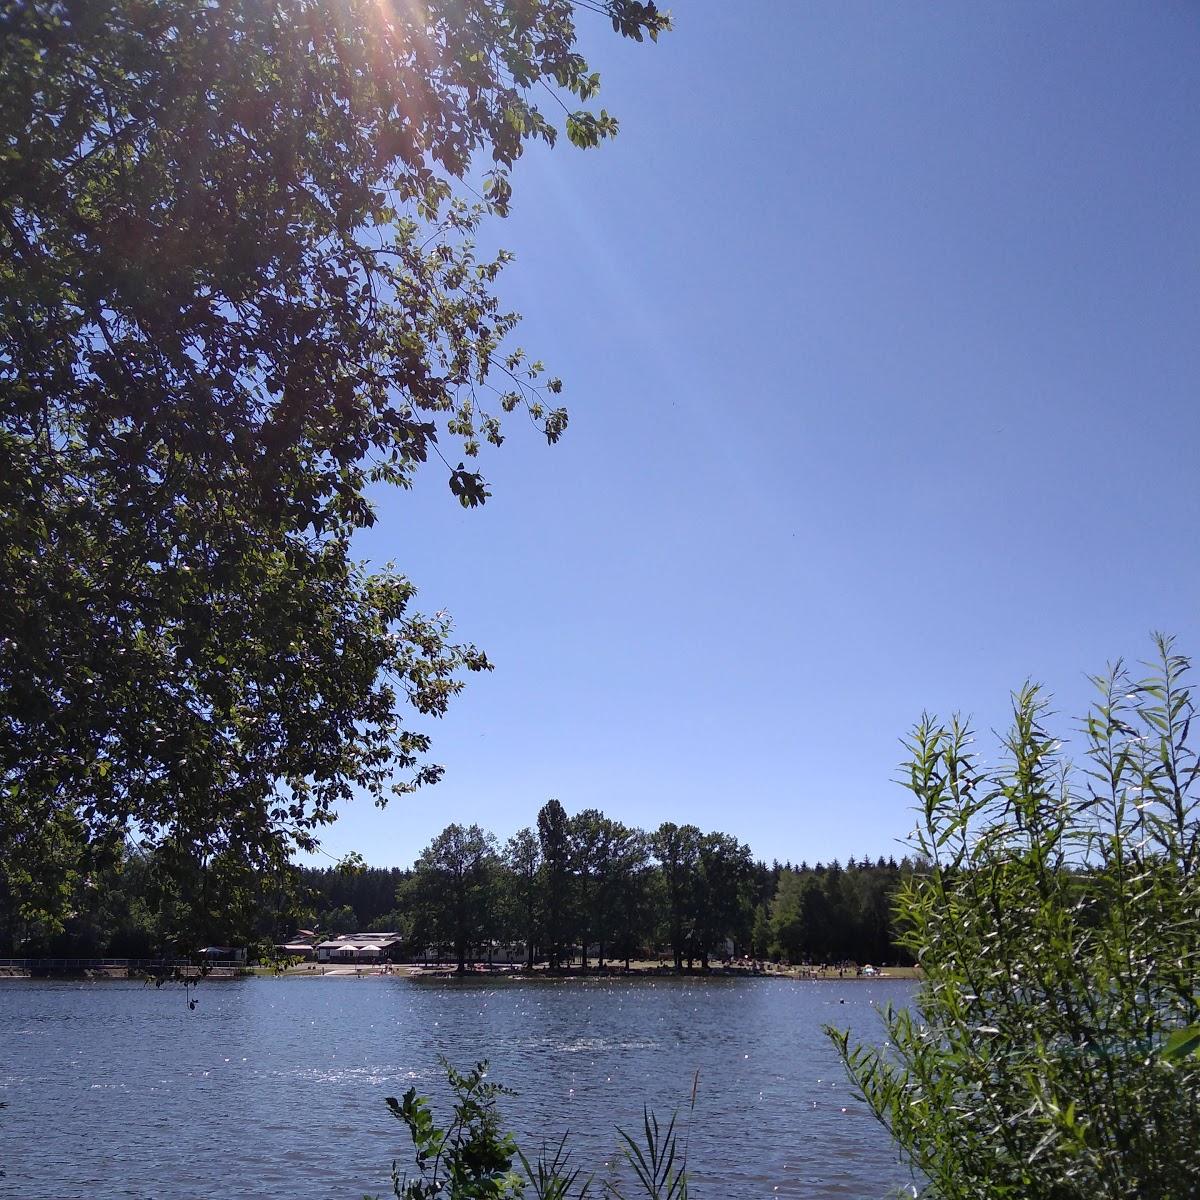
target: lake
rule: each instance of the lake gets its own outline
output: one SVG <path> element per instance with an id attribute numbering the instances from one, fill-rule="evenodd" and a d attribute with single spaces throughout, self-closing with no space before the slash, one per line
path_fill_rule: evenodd
<path id="1" fill-rule="evenodd" d="M 880 1036 L 874 1006 L 906 1003 L 914 986 L 902 981 L 808 982 L 774 979 L 678 979 L 431 982 L 396 978 L 256 979 L 201 984 L 192 1010 L 180 985 L 156 989 L 136 983 L 0 982 L 0 1131 L 0 1196 L 31 1200 L 270 1197 L 304 1200 L 390 1196 L 390 1163 L 407 1163 L 412 1142 L 382 1101 L 413 1086 L 442 1101 L 438 1054 L 463 1067 L 487 1056 L 492 1078 L 518 1090 L 502 1107 L 527 1152 L 571 1129 L 577 1161 L 601 1168 L 613 1158 L 616 1125 L 640 1128 L 643 1101 L 665 1118 L 677 1107 L 685 1124 L 694 1073 L 701 1072 L 689 1138 L 696 1200 L 738 1197 L 883 1198 L 910 1181 L 882 1129 L 853 1097 L 821 1027 L 826 1022 L 847 1025 L 867 1038 Z"/>

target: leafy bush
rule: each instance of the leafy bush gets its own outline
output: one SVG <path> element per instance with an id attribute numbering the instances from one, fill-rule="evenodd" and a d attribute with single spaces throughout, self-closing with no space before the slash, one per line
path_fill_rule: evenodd
<path id="1" fill-rule="evenodd" d="M 1200 888 L 1198 882 L 1197 758 L 1189 738 L 1194 707 L 1186 679 L 1190 663 L 1159 637 L 1157 659 L 1148 678 L 1137 679 L 1120 663 L 1095 680 L 1100 696 L 1081 726 L 1086 749 L 1082 764 L 1073 767 L 1046 726 L 1047 704 L 1034 685 L 1014 696 L 1014 722 L 999 766 L 976 757 L 967 723 L 923 718 L 909 742 L 908 781 L 920 814 L 913 845 L 928 864 L 901 887 L 896 906 L 904 943 L 919 959 L 924 979 L 915 1009 L 886 1012 L 888 1046 L 852 1046 L 846 1033 L 829 1030 L 856 1086 L 925 1182 L 926 1194 L 948 1200 L 968 1198 L 1180 1200 L 1200 1190 L 1200 1033 Z"/>
<path id="2" fill-rule="evenodd" d="M 485 1081 L 487 1063 L 479 1063 L 464 1076 L 442 1059 L 455 1100 L 454 1118 L 447 1129 L 438 1128 L 428 1099 L 417 1095 L 411 1087 L 400 1102 L 390 1096 L 386 1101 L 393 1116 L 404 1122 L 412 1136 L 418 1173 L 415 1179 L 400 1175 L 393 1164 L 393 1191 L 402 1200 L 430 1200 L 443 1195 L 470 1200 L 519 1194 L 521 1181 L 513 1165 L 519 1151 L 512 1135 L 502 1131 L 495 1100 L 507 1091 L 498 1084 Z"/>

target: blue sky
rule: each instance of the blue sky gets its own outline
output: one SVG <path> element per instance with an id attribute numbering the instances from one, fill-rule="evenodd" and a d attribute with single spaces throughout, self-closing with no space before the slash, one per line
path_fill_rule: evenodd
<path id="1" fill-rule="evenodd" d="M 893 852 L 912 821 L 896 775 L 901 737 L 923 709 L 972 712 L 983 730 L 1003 724 L 1009 691 L 1030 676 L 1048 685 L 1067 729 L 1089 696 L 1085 673 L 1149 651 L 1152 628 L 1177 632 L 1183 649 L 1200 654 L 1196 383 L 1200 375 L 1200 70 L 1200 8 L 1186 4 L 918 5 L 702 1 L 675 5 L 676 31 L 654 47 L 617 43 L 599 21 L 586 40 L 623 133 L 600 151 L 530 153 L 515 172 L 515 214 L 492 235 L 517 254 L 501 292 L 526 318 L 518 340 L 565 380 L 572 427 L 553 450 L 514 424 L 505 447 L 482 458 L 494 499 L 465 513 L 431 472 L 413 492 L 386 497 L 363 554 L 394 561 L 420 585 L 422 608 L 451 610 L 461 636 L 484 647 L 496 663 L 432 729 L 445 781 L 384 811 L 353 804 L 324 840 L 334 856 L 356 848 L 373 864 L 406 865 L 448 821 L 477 822 L 507 838 L 550 796 L 643 826 L 685 820 L 738 835 L 760 856 L 812 860 Z"/>

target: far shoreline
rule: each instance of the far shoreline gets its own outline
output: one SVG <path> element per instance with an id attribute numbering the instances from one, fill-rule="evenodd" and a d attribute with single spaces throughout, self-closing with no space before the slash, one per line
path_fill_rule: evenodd
<path id="1" fill-rule="evenodd" d="M 535 982 L 593 979 L 704 979 L 735 978 L 744 979 L 775 978 L 806 982 L 863 983 L 921 980 L 920 967 L 888 967 L 863 975 L 854 968 L 793 967 L 772 964 L 756 969 L 740 966 L 694 967 L 680 970 L 650 962 L 640 962 L 629 966 L 580 968 L 576 966 L 554 969 L 539 965 L 531 971 L 524 967 L 478 964 L 460 973 L 450 965 L 405 964 L 352 966 L 348 965 L 300 964 L 285 968 L 259 967 L 250 970 L 255 976 L 266 978 L 403 978 L 427 981 L 514 981 Z"/>
<path id="2" fill-rule="evenodd" d="M 768 964 L 758 969 L 739 966 L 696 967 L 679 970 L 651 962 L 638 962 L 627 969 L 623 966 L 583 969 L 577 966 L 553 969 L 538 965 L 532 972 L 525 968 L 498 964 L 472 966 L 460 974 L 453 966 L 429 964 L 335 965 L 311 963 L 292 964 L 285 967 L 251 966 L 235 971 L 226 970 L 207 972 L 190 969 L 182 976 L 161 975 L 132 968 L 114 967 L 84 970 L 40 969 L 35 962 L 24 968 L 0 968 L 0 981 L 60 980 L 66 982 L 139 981 L 149 986 L 159 982 L 225 982 L 240 979 L 405 979 L 430 982 L 477 981 L 549 982 L 565 980 L 676 979 L 697 980 L 731 978 L 742 979 L 788 979 L 799 982 L 865 983 L 921 980 L 919 967 L 887 967 L 866 975 L 849 968 L 808 968 Z"/>

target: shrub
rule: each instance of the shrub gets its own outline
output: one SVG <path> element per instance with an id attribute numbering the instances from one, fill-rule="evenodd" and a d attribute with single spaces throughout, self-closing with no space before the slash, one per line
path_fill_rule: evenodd
<path id="1" fill-rule="evenodd" d="M 901 887 L 896 905 L 903 939 L 924 970 L 916 1007 L 884 1014 L 888 1043 L 881 1047 L 852 1046 L 846 1033 L 829 1030 L 861 1096 L 896 1139 L 929 1194 L 947 1200 L 1019 1197 L 1023 1200 L 1148 1200 L 1196 1196 L 1200 1187 L 1200 1064 L 1195 1055 L 1200 1004 L 1200 890 L 1198 884 L 1197 758 L 1189 740 L 1194 705 L 1186 681 L 1190 663 L 1160 636 L 1150 677 L 1138 680 L 1120 663 L 1095 680 L 1100 695 L 1081 726 L 1085 748 L 1082 764 L 1074 767 L 1046 727 L 1047 703 L 1034 685 L 1017 693 L 1003 761 L 992 767 L 976 756 L 966 722 L 923 719 L 911 736 L 907 784 L 917 801 L 919 820 L 912 842 L 926 865 Z"/>

